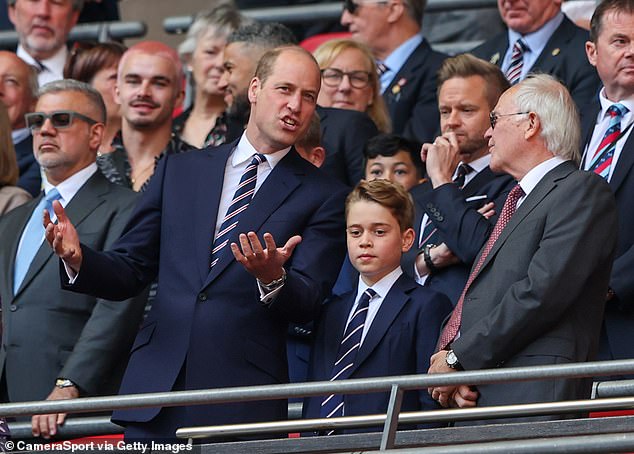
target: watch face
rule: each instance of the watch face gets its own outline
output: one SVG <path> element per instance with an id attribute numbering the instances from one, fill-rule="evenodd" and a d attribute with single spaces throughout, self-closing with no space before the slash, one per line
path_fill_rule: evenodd
<path id="1" fill-rule="evenodd" d="M 446 357 L 446 361 L 449 366 L 453 366 L 458 363 L 457 357 L 456 357 L 455 353 L 451 350 L 447 353 Z"/>

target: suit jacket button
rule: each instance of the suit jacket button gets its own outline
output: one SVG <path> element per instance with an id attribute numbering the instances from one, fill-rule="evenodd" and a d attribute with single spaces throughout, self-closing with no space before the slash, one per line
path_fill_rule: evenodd
<path id="1" fill-rule="evenodd" d="M 206 293 L 200 293 L 198 296 L 198 301 L 203 302 L 207 300 L 207 298 L 208 298 Z"/>
<path id="2" fill-rule="evenodd" d="M 439 215 L 438 217 L 437 215 L 437 220 L 439 221 L 443 221 L 444 219 L 445 218 L 441 215 Z"/>
<path id="3" fill-rule="evenodd" d="M 11 306 L 10 304 L 10 311 L 14 312 L 17 311 L 18 308 L 17 305 L 12 304 Z"/>

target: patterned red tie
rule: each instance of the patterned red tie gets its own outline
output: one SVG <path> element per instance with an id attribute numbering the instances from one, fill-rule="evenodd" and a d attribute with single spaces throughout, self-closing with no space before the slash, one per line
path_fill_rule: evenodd
<path id="1" fill-rule="evenodd" d="M 476 265 L 472 271 L 456 306 L 448 322 L 442 331 L 438 345 L 438 350 L 444 350 L 453 341 L 459 330 L 461 321 L 462 310 L 466 293 L 478 274 L 485 260 L 505 227 L 515 212 L 517 207 L 517 203 L 525 194 L 518 183 L 510 192 L 506 200 L 496 224 L 484 248 Z"/>

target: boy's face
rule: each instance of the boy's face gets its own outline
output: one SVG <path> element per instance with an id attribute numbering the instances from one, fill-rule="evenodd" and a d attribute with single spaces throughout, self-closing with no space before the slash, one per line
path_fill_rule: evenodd
<path id="1" fill-rule="evenodd" d="M 352 264 L 360 273 L 362 278 L 366 284 L 373 285 L 400 265 L 401 254 L 409 250 L 414 240 L 414 231 L 410 227 L 402 233 L 397 220 L 388 209 L 375 202 L 365 201 L 354 202 L 349 206 L 347 220 L 347 247 L 350 260 Z"/>
<path id="2" fill-rule="evenodd" d="M 377 179 L 385 179 L 400 184 L 408 191 L 414 186 L 418 184 L 420 179 L 417 169 L 413 162 L 410 154 L 405 151 L 398 151 L 394 156 L 379 156 L 367 160 L 365 172 L 365 180 L 370 181 Z"/>

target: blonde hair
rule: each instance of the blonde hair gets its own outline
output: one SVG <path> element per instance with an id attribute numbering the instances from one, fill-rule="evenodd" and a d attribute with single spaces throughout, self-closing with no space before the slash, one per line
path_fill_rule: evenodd
<path id="1" fill-rule="evenodd" d="M 387 133 L 391 132 L 392 128 L 389 114 L 381 93 L 379 79 L 377 75 L 376 63 L 372 54 L 368 47 L 361 43 L 351 39 L 335 39 L 324 42 L 314 52 L 314 56 L 322 70 L 328 67 L 342 53 L 347 50 L 352 49 L 359 51 L 364 57 L 369 68 L 370 78 L 370 84 L 373 90 L 373 95 L 372 104 L 367 107 L 366 112 L 376 125 L 379 131 L 383 133 Z"/>
<path id="2" fill-rule="evenodd" d="M 16 184 L 19 174 L 18 168 L 11 132 L 12 132 L 7 110 L 3 103 L 0 102 L 0 187 L 7 186 L 12 186 Z"/>

